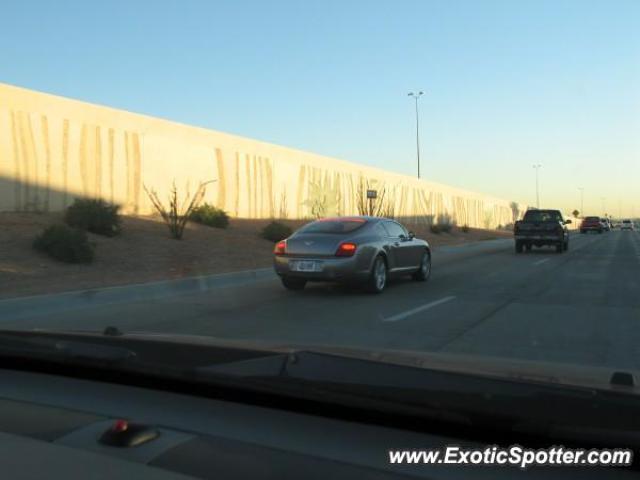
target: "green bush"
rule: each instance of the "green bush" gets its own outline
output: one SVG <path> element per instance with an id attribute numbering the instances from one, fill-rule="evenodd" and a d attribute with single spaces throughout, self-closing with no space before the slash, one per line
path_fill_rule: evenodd
<path id="1" fill-rule="evenodd" d="M 89 263 L 93 260 L 94 254 L 93 246 L 89 242 L 86 232 L 63 225 L 53 225 L 46 228 L 33 242 L 33 247 L 37 250 L 45 253 L 58 260 L 70 263 Z"/>
<path id="2" fill-rule="evenodd" d="M 202 224 L 217 228 L 226 228 L 229 224 L 229 216 L 225 211 L 207 203 L 195 208 L 190 215 L 190 220 Z"/>
<path id="3" fill-rule="evenodd" d="M 273 221 L 263 228 L 261 232 L 262 237 L 275 243 L 288 237 L 292 234 L 292 229 L 286 225 L 279 222 Z"/>
<path id="4" fill-rule="evenodd" d="M 65 216 L 65 222 L 70 226 L 91 232 L 97 234 L 108 236 L 113 236 L 120 233 L 120 217 L 118 212 L 120 207 L 98 199 L 76 199 L 72 205 L 67 208 Z"/>
<path id="5" fill-rule="evenodd" d="M 438 234 L 443 233 L 443 232 L 447 233 L 451 232 L 453 226 L 449 223 L 443 223 L 439 222 L 430 225 L 430 229 L 431 233 Z"/>

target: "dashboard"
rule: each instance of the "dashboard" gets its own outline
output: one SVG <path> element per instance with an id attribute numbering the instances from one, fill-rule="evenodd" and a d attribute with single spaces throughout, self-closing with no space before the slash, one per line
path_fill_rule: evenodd
<path id="1" fill-rule="evenodd" d="M 0 459 L 4 471 L 22 479 L 91 478 L 182 479 L 186 478 L 221 479 L 354 479 L 430 478 L 435 479 L 470 478 L 511 478 L 523 473 L 530 477 L 559 478 L 630 478 L 635 472 L 618 469 L 540 467 L 522 471 L 515 468 L 461 467 L 450 465 L 393 465 L 388 462 L 388 449 L 418 449 L 439 448 L 449 444 L 472 444 L 443 436 L 342 420 L 171 392 L 27 371 L 0 370 Z M 105 434 L 121 427 L 124 420 L 156 434 L 146 441 L 133 446 L 105 444 Z"/>

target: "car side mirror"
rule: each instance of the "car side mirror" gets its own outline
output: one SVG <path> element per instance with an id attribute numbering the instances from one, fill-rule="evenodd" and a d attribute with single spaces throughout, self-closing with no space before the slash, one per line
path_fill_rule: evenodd
<path id="1" fill-rule="evenodd" d="M 413 240 L 415 237 L 415 233 L 411 231 L 408 234 L 408 238 L 409 240 Z"/>
<path id="2" fill-rule="evenodd" d="M 568 224 L 572 224 L 572 220 L 570 219 L 568 219 L 563 223 Z"/>

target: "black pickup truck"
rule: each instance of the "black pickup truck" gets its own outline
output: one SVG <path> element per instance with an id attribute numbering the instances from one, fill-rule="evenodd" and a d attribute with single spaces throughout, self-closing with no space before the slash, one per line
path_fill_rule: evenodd
<path id="1" fill-rule="evenodd" d="M 515 247 L 516 253 L 521 253 L 525 247 L 528 252 L 535 246 L 537 247 L 546 245 L 555 246 L 556 252 L 561 253 L 569 248 L 569 234 L 566 225 L 572 222 L 570 219 L 564 220 L 559 210 L 536 210 L 527 210 L 522 220 L 517 221 L 514 227 Z"/>

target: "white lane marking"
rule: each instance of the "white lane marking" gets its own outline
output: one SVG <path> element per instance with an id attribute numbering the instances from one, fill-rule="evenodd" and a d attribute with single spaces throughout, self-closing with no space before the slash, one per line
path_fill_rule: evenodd
<path id="1" fill-rule="evenodd" d="M 408 317 L 420 312 L 424 311 L 439 305 L 450 301 L 456 298 L 455 296 L 448 296 L 443 298 L 421 306 L 395 315 L 387 318 L 383 319 L 384 322 L 393 322 L 405 319 Z"/>
<path id="2" fill-rule="evenodd" d="M 549 258 L 544 258 L 546 259 L 539 260 L 533 263 L 534 266 L 537 266 L 542 264 L 550 260 Z"/>

